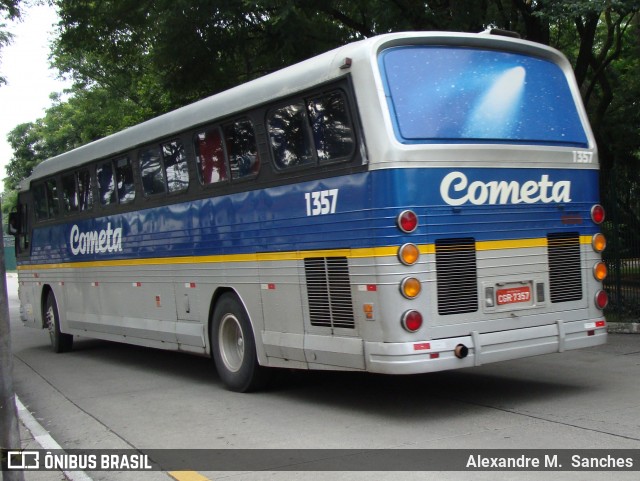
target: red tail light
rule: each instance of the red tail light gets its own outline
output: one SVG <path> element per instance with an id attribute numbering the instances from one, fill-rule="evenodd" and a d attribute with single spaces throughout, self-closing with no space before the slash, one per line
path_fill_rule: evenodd
<path id="1" fill-rule="evenodd" d="M 412 333 L 417 331 L 422 326 L 423 320 L 422 315 L 417 311 L 413 310 L 409 310 L 404 313 L 402 317 L 401 321 L 403 328 Z"/>
<path id="2" fill-rule="evenodd" d="M 591 217 L 593 222 L 597 224 L 601 224 L 605 219 L 605 210 L 601 205 L 597 204 L 592 207 L 591 212 Z"/>
<path id="3" fill-rule="evenodd" d="M 411 233 L 416 229 L 418 224 L 418 220 L 417 216 L 413 211 L 409 210 L 405 210 L 399 214 L 397 218 L 397 222 L 398 228 L 402 231 L 406 233 Z"/>
<path id="4" fill-rule="evenodd" d="M 595 295 L 595 303 L 597 308 L 602 310 L 603 309 L 608 305 L 608 297 L 607 293 L 603 290 L 598 290 Z"/>

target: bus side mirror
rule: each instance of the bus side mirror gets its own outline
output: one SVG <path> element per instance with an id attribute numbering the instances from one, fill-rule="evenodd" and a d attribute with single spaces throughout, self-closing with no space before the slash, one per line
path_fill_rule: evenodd
<path id="1" fill-rule="evenodd" d="M 7 231 L 8 233 L 9 234 L 14 236 L 18 235 L 19 227 L 19 219 L 18 214 L 17 212 L 13 212 L 9 214 Z"/>

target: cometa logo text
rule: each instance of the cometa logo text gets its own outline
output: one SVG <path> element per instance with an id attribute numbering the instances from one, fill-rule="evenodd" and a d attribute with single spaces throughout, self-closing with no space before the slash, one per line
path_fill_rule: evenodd
<path id="1" fill-rule="evenodd" d="M 106 229 L 97 231 L 81 232 L 77 225 L 73 225 L 70 234 L 70 248 L 73 255 L 84 254 L 105 253 L 118 252 L 122 251 L 122 227 L 112 229 L 109 222 Z"/>
<path id="2" fill-rule="evenodd" d="M 552 182 L 547 175 L 541 175 L 540 180 L 527 180 L 521 184 L 517 181 L 491 181 L 487 182 L 477 181 L 470 182 L 465 174 L 455 171 L 446 175 L 441 182 L 440 191 L 442 198 L 448 205 L 459 206 L 468 202 L 475 205 L 514 204 L 525 203 L 530 204 L 538 202 L 547 203 L 553 202 L 558 203 L 571 202 L 571 182 L 566 180 Z"/>

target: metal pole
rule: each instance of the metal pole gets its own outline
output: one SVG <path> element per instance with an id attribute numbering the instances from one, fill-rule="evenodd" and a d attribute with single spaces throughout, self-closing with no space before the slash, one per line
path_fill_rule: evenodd
<path id="1" fill-rule="evenodd" d="M 0 231 L 0 449 L 3 453 L 10 449 L 21 449 L 20 434 L 13 385 L 13 356 L 11 347 L 10 326 L 6 280 L 6 271 L 4 255 L 4 242 L 2 233 Z M 24 481 L 24 476 L 22 471 L 3 471 L 3 481 Z"/>

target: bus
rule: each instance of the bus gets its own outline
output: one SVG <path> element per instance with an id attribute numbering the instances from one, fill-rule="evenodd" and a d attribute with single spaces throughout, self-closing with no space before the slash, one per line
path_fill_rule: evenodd
<path id="1" fill-rule="evenodd" d="M 606 214 L 598 202 L 598 161 L 596 145 L 569 62 L 560 52 L 540 44 L 488 33 L 403 32 L 377 36 L 349 44 L 184 107 L 42 162 L 20 186 L 17 211 L 11 215 L 10 228 L 16 238 L 22 322 L 49 332 L 54 352 L 71 351 L 75 335 L 210 356 L 225 387 L 242 392 L 263 388 L 273 368 L 363 371 L 388 374 L 413 374 L 467 367 L 599 345 L 606 342 L 603 248 L 607 243 L 599 228 Z"/>

